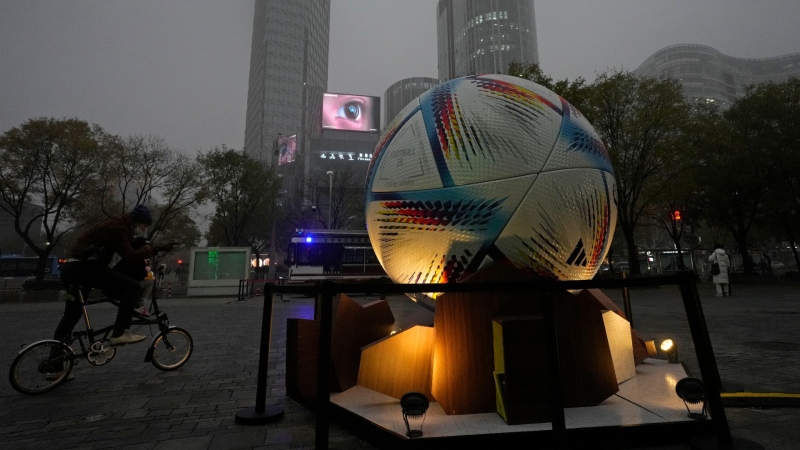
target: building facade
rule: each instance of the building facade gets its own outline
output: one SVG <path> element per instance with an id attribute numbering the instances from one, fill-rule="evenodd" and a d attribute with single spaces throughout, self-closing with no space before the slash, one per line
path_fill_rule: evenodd
<path id="1" fill-rule="evenodd" d="M 272 165 L 279 136 L 297 135 L 299 157 L 307 153 L 308 135 L 319 132 L 322 96 L 327 88 L 328 55 L 330 12 L 330 0 L 255 0 L 244 146 L 246 153 Z"/>
<path id="2" fill-rule="evenodd" d="M 683 44 L 666 47 L 658 51 L 644 61 L 634 72 L 638 75 L 658 78 L 671 77 L 680 81 L 685 97 L 700 101 L 718 104 L 720 108 L 725 109 L 746 93 L 746 86 L 770 81 L 781 82 L 792 76 L 800 77 L 800 53 L 768 58 L 752 59 L 733 57 L 722 53 L 711 47 L 692 44 Z"/>
<path id="3" fill-rule="evenodd" d="M 507 73 L 509 64 L 513 62 L 524 63 L 539 63 L 533 0 L 439 0 L 437 7 L 438 74 L 440 82 L 468 75 L 490 73 Z"/>
<path id="4" fill-rule="evenodd" d="M 438 84 L 438 80 L 433 78 L 425 77 L 413 77 L 401 80 L 391 85 L 384 93 L 384 106 L 383 119 L 384 125 L 393 119 L 405 106 L 424 92 Z"/>

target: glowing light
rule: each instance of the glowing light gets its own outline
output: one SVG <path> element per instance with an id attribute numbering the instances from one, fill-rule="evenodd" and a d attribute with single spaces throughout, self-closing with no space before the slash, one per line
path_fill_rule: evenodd
<path id="1" fill-rule="evenodd" d="M 312 237 L 306 237 L 306 241 L 307 243 L 311 243 L 312 241 Z"/>

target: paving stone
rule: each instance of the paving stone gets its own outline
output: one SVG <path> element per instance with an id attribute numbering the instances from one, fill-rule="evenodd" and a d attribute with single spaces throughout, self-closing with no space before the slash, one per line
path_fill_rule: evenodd
<path id="1" fill-rule="evenodd" d="M 186 449 L 207 449 L 211 443 L 212 437 L 210 436 L 193 436 L 189 437 L 186 437 L 159 441 L 157 445 L 152 450 L 163 450 Z"/>

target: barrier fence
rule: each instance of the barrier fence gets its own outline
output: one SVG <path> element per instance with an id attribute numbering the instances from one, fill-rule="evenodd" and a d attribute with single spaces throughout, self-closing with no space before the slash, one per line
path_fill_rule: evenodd
<path id="1" fill-rule="evenodd" d="M 283 418 L 283 408 L 279 405 L 266 405 L 268 358 L 270 346 L 274 294 L 299 294 L 317 299 L 315 315 L 320 321 L 318 373 L 318 389 L 315 430 L 315 449 L 327 449 L 331 416 L 330 389 L 333 300 L 338 293 L 355 293 L 396 294 L 438 292 L 541 292 L 550 388 L 550 408 L 552 430 L 408 440 L 397 448 L 434 448 L 445 443 L 458 446 L 487 445 L 497 446 L 502 442 L 511 445 L 530 445 L 537 442 L 561 448 L 570 448 L 580 442 L 635 443 L 647 442 L 654 446 L 660 441 L 672 444 L 681 437 L 702 436 L 716 437 L 720 448 L 732 448 L 733 440 L 721 399 L 721 382 L 696 285 L 694 271 L 685 271 L 672 275 L 660 275 L 622 279 L 603 279 L 580 281 L 553 281 L 464 283 L 460 284 L 415 284 L 403 285 L 379 283 L 338 283 L 328 279 L 310 286 L 280 285 L 269 283 L 265 284 L 261 346 L 258 372 L 255 408 L 243 409 L 236 413 L 236 423 L 251 424 L 264 424 Z M 566 290 L 601 289 L 625 289 L 633 287 L 653 287 L 673 284 L 679 288 L 706 393 L 709 419 L 702 421 L 631 425 L 617 427 L 567 428 L 560 385 L 561 378 L 554 310 L 555 295 Z M 378 433 L 347 417 L 346 411 L 337 411 L 337 420 L 347 422 L 374 436 Z M 625 308 L 630 310 L 629 299 Z"/>
<path id="2" fill-rule="evenodd" d="M 265 284 L 269 284 L 277 286 L 283 286 L 286 280 L 282 278 L 270 279 L 261 279 L 255 278 L 253 279 L 240 279 L 237 297 L 237 301 L 242 301 L 254 297 L 260 297 Z M 279 298 L 283 299 L 283 295 L 281 293 Z"/>

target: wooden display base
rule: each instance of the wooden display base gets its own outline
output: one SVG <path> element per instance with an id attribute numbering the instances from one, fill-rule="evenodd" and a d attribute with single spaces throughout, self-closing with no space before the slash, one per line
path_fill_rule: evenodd
<path id="1" fill-rule="evenodd" d="M 362 306 L 342 293 L 334 305 L 334 318 L 331 342 L 331 387 L 333 392 L 340 392 L 357 385 L 361 353 L 361 348 L 390 334 L 395 321 L 387 302 L 383 299 Z M 286 369 L 286 387 L 288 396 L 301 404 L 312 407 L 317 397 L 320 324 L 319 320 L 297 319 L 287 319 Z"/>

